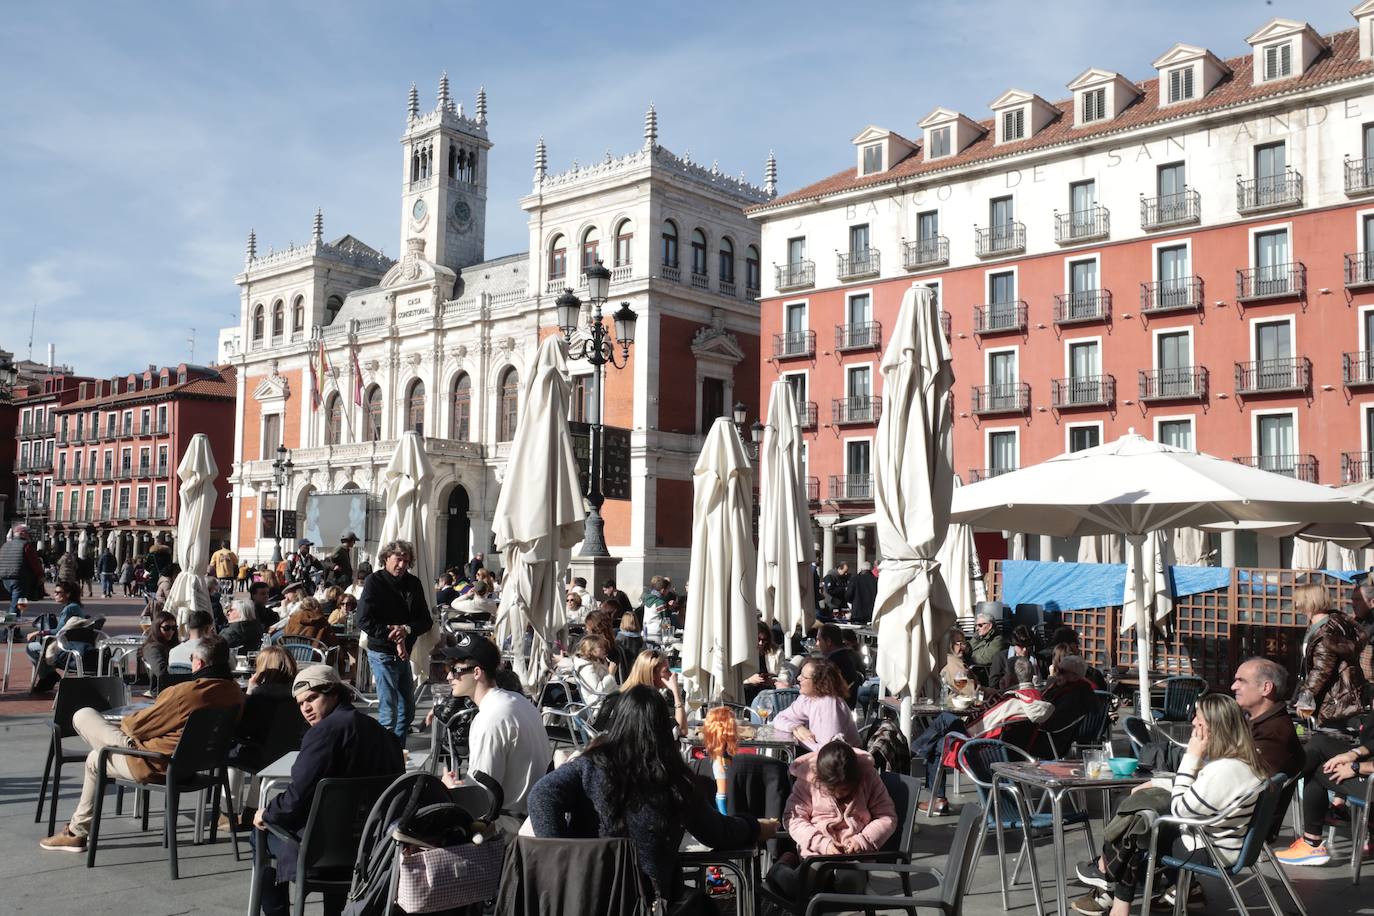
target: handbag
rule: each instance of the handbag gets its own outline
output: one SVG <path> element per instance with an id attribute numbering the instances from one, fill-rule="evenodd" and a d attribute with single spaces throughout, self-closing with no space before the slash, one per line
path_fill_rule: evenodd
<path id="1" fill-rule="evenodd" d="M 497 896 L 505 851 L 505 840 L 498 836 L 479 844 L 469 843 L 451 847 L 421 848 L 403 846 L 399 859 L 400 863 L 396 902 L 404 911 L 411 914 L 433 912 L 487 901 Z"/>

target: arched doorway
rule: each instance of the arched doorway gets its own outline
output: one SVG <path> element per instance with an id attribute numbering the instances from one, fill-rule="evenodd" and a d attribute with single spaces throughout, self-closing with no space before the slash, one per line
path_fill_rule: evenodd
<path id="1" fill-rule="evenodd" d="M 466 490 L 460 485 L 454 487 L 449 497 L 446 510 L 446 545 L 443 569 L 464 566 L 471 555 L 470 549 L 471 529 L 469 517 L 470 501 Z"/>

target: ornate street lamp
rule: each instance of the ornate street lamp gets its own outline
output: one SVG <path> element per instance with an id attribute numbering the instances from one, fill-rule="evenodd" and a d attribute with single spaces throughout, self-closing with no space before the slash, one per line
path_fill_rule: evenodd
<path id="1" fill-rule="evenodd" d="M 280 443 L 276 450 L 277 458 L 272 462 L 273 480 L 277 490 L 277 503 L 275 523 L 275 542 L 272 560 L 274 564 L 279 563 L 283 557 L 281 548 L 283 512 L 285 492 L 289 490 L 289 486 L 294 472 L 294 465 L 291 459 L 289 450 Z"/>
<path id="2" fill-rule="evenodd" d="M 579 327 L 582 303 L 571 289 L 565 289 L 555 302 L 558 325 L 570 345 L 569 359 L 587 361 L 593 368 L 593 391 L 589 413 L 590 456 L 587 498 L 590 510 L 585 520 L 583 546 L 580 555 L 586 557 L 610 557 L 604 538 L 604 522 L 600 513 L 605 498 L 601 488 L 602 437 L 601 407 L 604 366 L 609 364 L 620 370 L 627 366 L 629 350 L 634 341 L 637 313 L 624 301 L 612 317 L 615 337 L 621 347 L 618 361 L 609 330 L 603 323 L 603 309 L 609 290 L 611 272 L 598 259 L 585 273 L 591 312 L 586 328 L 587 337 L 573 348 L 572 337 Z"/>
<path id="3" fill-rule="evenodd" d="M 11 401 L 13 396 L 13 388 L 18 378 L 19 372 L 13 361 L 12 354 L 6 351 L 0 351 L 0 401 L 7 402 Z"/>

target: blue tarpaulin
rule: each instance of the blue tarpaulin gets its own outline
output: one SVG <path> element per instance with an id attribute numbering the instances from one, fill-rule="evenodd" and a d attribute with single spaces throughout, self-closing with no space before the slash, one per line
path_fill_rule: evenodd
<path id="1" fill-rule="evenodd" d="M 1002 563 L 1002 601 L 1013 608 L 1019 604 L 1037 604 L 1048 610 L 1074 610 L 1123 605 L 1127 568 L 1125 564 L 1018 561 L 1007 560 Z M 1170 566 L 1169 572 L 1174 598 L 1228 587 L 1231 581 L 1232 567 Z M 1365 575 L 1365 571 L 1321 570 L 1322 574 L 1348 582 Z M 1242 581 L 1247 581 L 1252 573 L 1241 569 L 1238 574 Z M 1277 592 L 1278 586 L 1276 582 L 1267 585 Z"/>

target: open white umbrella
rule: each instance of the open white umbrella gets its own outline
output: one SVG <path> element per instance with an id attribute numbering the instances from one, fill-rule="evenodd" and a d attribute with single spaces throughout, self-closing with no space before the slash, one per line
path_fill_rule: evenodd
<path id="1" fill-rule="evenodd" d="M 784 380 L 777 380 L 771 388 L 767 422 L 764 431 L 759 460 L 760 476 L 760 506 L 756 588 L 758 605 L 766 622 L 778 621 L 784 633 L 786 653 L 790 658 L 793 631 L 799 626 L 806 633 L 814 623 L 814 595 L 811 569 L 810 524 L 802 465 L 802 442 L 794 393 Z"/>
<path id="2" fill-rule="evenodd" d="M 433 475 L 420 435 L 408 430 L 401 438 L 381 478 L 381 486 L 385 495 L 386 509 L 374 562 L 379 570 L 385 564 L 380 549 L 395 540 L 409 541 L 415 548 L 414 563 L 410 571 L 421 583 L 426 595 L 431 595 L 434 579 L 431 569 L 429 543 L 434 527 L 430 498 Z M 413 676 L 417 685 L 423 684 L 429 678 L 430 654 L 438 639 L 437 617 L 431 607 L 431 615 L 437 622 L 427 633 L 418 638 L 411 652 L 410 659 Z"/>
<path id="3" fill-rule="evenodd" d="M 1350 522 L 1370 515 L 1369 503 L 1331 489 L 1201 454 L 1160 444 L 1131 432 L 1119 439 L 1091 449 L 1061 455 L 1042 463 L 961 488 L 954 496 L 953 519 L 989 528 L 1028 531 L 1062 537 L 1114 533 L 1125 534 L 1135 558 L 1134 594 L 1144 594 L 1143 553 L 1147 534 L 1177 525 L 1199 527 L 1237 521 Z M 1152 631 L 1148 618 L 1138 618 L 1136 630 L 1142 696 L 1147 696 Z M 1148 703 L 1141 713 L 1149 716 Z"/>
<path id="4" fill-rule="evenodd" d="M 178 466 L 179 487 L 179 509 L 176 540 L 176 558 L 181 570 L 168 593 L 167 606 L 177 616 L 179 625 L 184 627 L 186 618 L 192 610 L 212 611 L 205 579 L 209 558 L 209 539 L 211 518 L 217 495 L 215 487 L 218 469 L 205 433 L 197 433 L 192 438 Z"/>
<path id="5" fill-rule="evenodd" d="M 534 689 L 549 667 L 548 648 L 563 617 L 563 588 L 557 572 L 568 563 L 570 549 L 583 538 L 585 509 L 568 422 L 571 381 L 567 366 L 568 345 L 562 336 L 552 335 L 543 340 L 524 392 L 524 398 L 495 511 L 494 536 L 497 549 L 502 553 L 505 572 L 497 619 L 497 641 L 502 645 L 509 639 L 515 669 L 526 688 Z M 526 627 L 534 628 L 528 656 L 525 652 Z"/>
<path id="6" fill-rule="evenodd" d="M 744 702 L 743 681 L 757 671 L 755 581 L 756 563 L 752 532 L 752 473 L 750 461 L 734 423 L 722 416 L 711 426 L 694 470 L 694 500 L 689 576 L 691 600 L 682 642 L 683 675 L 695 680 L 707 700 L 721 699 L 738 703 Z"/>
<path id="7" fill-rule="evenodd" d="M 883 379 L 882 410 L 874 448 L 875 502 L 879 548 L 883 556 L 873 616 L 878 635 L 877 673 L 884 687 L 902 696 L 902 731 L 911 735 L 910 701 L 938 665 L 939 640 L 954 623 L 955 615 L 938 557 L 948 532 L 950 503 L 954 480 L 951 446 L 953 372 L 949 347 L 941 329 L 939 311 L 931 290 L 918 285 L 906 290 L 881 366 Z"/>

